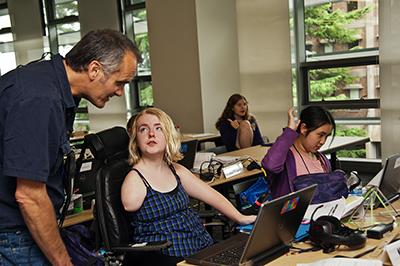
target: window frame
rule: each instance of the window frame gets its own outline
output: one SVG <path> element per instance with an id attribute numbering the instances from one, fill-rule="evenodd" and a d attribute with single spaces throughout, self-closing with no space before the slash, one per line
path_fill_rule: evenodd
<path id="1" fill-rule="evenodd" d="M 319 69 L 323 69 L 339 67 L 366 66 L 367 65 L 379 65 L 379 48 L 362 49 L 361 51 L 347 52 L 342 53 L 350 56 L 347 58 L 331 58 L 334 57 L 339 57 L 341 53 L 335 53 L 335 56 L 324 55 L 311 57 L 307 58 L 306 53 L 305 32 L 304 13 L 305 7 L 304 0 L 293 0 L 293 11 L 296 58 L 296 72 L 297 78 L 296 83 L 299 105 L 302 107 L 314 105 L 322 106 L 328 109 L 359 109 L 380 108 L 380 99 L 365 99 L 361 98 L 357 100 L 353 99 L 351 100 L 323 101 L 312 101 L 309 99 L 310 91 L 309 74 L 310 70 Z M 371 120 L 371 118 L 358 118 L 361 120 Z"/>
<path id="2" fill-rule="evenodd" d="M 133 24 L 128 24 L 131 20 L 131 12 L 141 9 L 146 9 L 146 2 L 144 1 L 140 3 L 131 4 L 129 0 L 120 0 L 122 13 L 121 11 L 122 18 L 123 32 L 133 41 L 135 41 L 135 29 Z M 150 82 L 152 85 L 152 81 L 151 68 L 150 70 L 150 74 L 144 75 L 136 75 L 134 79 L 129 85 L 130 87 L 130 95 L 131 104 L 130 102 L 131 109 L 127 112 L 132 114 L 137 113 L 145 107 L 140 105 L 140 98 L 139 94 L 140 88 L 139 84 L 142 82 Z"/>

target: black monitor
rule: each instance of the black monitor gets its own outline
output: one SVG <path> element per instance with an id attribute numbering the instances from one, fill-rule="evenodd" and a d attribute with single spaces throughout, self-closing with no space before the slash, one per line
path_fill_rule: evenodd
<path id="1" fill-rule="evenodd" d="M 381 180 L 379 187 L 380 190 L 387 199 L 391 202 L 398 198 L 400 193 L 400 154 L 394 154 L 387 158 L 385 164 Z"/>
<path id="2" fill-rule="evenodd" d="M 186 141 L 181 143 L 181 145 L 180 152 L 183 154 L 184 158 L 177 162 L 180 164 L 184 166 L 188 169 L 191 170 L 193 167 L 197 150 L 197 145 L 198 141 L 196 140 L 189 140 L 191 141 Z"/>

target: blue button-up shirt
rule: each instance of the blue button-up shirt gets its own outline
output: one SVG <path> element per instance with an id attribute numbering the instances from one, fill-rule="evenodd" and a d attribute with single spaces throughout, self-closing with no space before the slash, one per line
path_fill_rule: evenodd
<path id="1" fill-rule="evenodd" d="M 54 55 L 51 60 L 33 63 L 18 68 L 6 74 L 0 78 L 0 231 L 11 231 L 26 226 L 15 199 L 16 177 L 46 183 L 48 193 L 57 214 L 64 200 L 63 180 L 64 176 L 63 165 L 63 155 L 67 154 L 70 150 L 67 133 L 72 131 L 76 107 L 79 101 L 72 96 L 71 90 L 63 63 L 63 58 L 59 55 Z"/>

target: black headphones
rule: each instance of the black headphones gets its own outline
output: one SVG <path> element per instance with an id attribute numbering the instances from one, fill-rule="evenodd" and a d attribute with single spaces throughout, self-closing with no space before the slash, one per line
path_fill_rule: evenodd
<path id="1" fill-rule="evenodd" d="M 223 164 L 219 161 L 211 159 L 210 161 L 206 161 L 201 164 L 200 169 L 200 177 L 202 180 L 208 182 L 213 180 L 214 176 L 220 176 L 222 170 Z"/>
<path id="2" fill-rule="evenodd" d="M 315 221 L 311 220 L 310 227 L 309 231 L 310 239 L 313 243 L 322 248 L 324 253 L 329 253 L 335 250 L 335 245 L 343 245 L 347 246 L 352 249 L 358 249 L 364 247 L 366 242 L 366 238 L 362 232 L 357 230 L 352 229 L 343 225 L 340 220 L 333 216 L 321 216 Z"/>

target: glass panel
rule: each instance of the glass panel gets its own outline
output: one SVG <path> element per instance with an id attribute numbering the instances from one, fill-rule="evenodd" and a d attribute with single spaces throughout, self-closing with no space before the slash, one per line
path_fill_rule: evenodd
<path id="1" fill-rule="evenodd" d="M 78 1 L 74 0 L 55 0 L 55 15 L 56 19 L 64 18 L 65 17 L 75 15 L 73 16 L 78 16 Z"/>
<path id="2" fill-rule="evenodd" d="M 126 0 L 127 5 L 132 5 L 136 4 L 143 3 L 146 1 L 144 0 Z"/>
<path id="3" fill-rule="evenodd" d="M 16 64 L 15 53 L 13 52 L 0 52 L 0 75 L 2 75 L 16 68 Z"/>
<path id="4" fill-rule="evenodd" d="M 329 0 L 305 0 L 305 12 L 304 16 L 305 30 L 305 39 L 306 53 L 307 57 L 318 55 L 342 52 L 355 51 L 368 48 L 377 48 L 379 39 L 378 16 L 378 0 L 358 0 L 356 1 L 342 0 L 333 1 Z"/>
<path id="5" fill-rule="evenodd" d="M 139 104 L 141 107 L 152 106 L 153 106 L 154 101 L 153 97 L 153 93 L 152 86 L 151 82 L 140 82 L 138 83 L 139 91 Z"/>
<path id="6" fill-rule="evenodd" d="M 59 53 L 64 56 L 80 39 L 80 24 L 79 22 L 75 22 L 73 23 L 61 24 L 57 25 L 57 29 L 59 48 Z"/>
<path id="7" fill-rule="evenodd" d="M 2 28 L 6 28 L 11 27 L 11 23 L 9 15 L 7 14 L 8 15 L 1 15 L 0 18 L 0 29 Z M 8 13 L 8 11 L 6 12 Z"/>
<path id="8" fill-rule="evenodd" d="M 379 65 L 368 65 L 366 66 L 345 67 L 337 68 L 315 69 L 309 71 L 309 82 L 310 86 L 309 97 L 310 101 L 319 101 L 323 100 L 327 101 L 338 100 L 357 100 L 362 98 L 365 99 L 380 99 L 379 82 Z"/>
<path id="9" fill-rule="evenodd" d="M 135 40 L 138 47 L 142 54 L 143 61 L 138 67 L 138 76 L 146 75 L 150 75 L 151 71 L 150 61 L 149 44 L 148 37 L 147 18 L 145 9 L 140 9 L 132 12 L 132 23 L 134 28 Z"/>
<path id="10" fill-rule="evenodd" d="M 0 34 L 0 43 L 12 42 L 13 41 L 13 37 L 12 33 L 6 33 L 4 34 Z"/>

